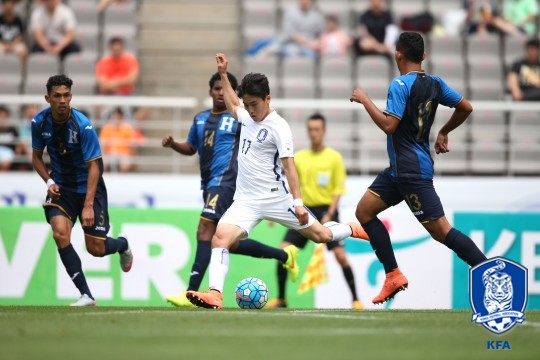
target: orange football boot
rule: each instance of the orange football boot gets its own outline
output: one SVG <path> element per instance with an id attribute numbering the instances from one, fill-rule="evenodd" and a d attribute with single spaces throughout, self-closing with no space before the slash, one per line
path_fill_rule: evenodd
<path id="1" fill-rule="evenodd" d="M 186 295 L 187 299 L 193 304 L 199 307 L 213 309 L 222 309 L 223 296 L 219 291 L 215 290 L 211 290 L 207 292 L 186 291 Z"/>
<path id="2" fill-rule="evenodd" d="M 386 274 L 386 278 L 382 289 L 378 296 L 377 296 L 371 301 L 375 304 L 381 304 L 391 299 L 400 291 L 405 290 L 408 286 L 408 281 L 406 277 L 402 274 L 398 267 L 389 273 Z"/>
<path id="3" fill-rule="evenodd" d="M 356 222 L 350 222 L 346 224 L 351 227 L 352 233 L 351 237 L 352 236 L 353 238 L 362 239 L 369 241 L 369 237 L 368 235 L 360 224 Z"/>

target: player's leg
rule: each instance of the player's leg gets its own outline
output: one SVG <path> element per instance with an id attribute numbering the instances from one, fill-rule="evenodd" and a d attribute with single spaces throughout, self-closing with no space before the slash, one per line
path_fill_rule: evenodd
<path id="1" fill-rule="evenodd" d="M 359 300 L 356 288 L 354 274 L 346 256 L 345 247 L 342 242 L 331 242 L 327 244 L 327 249 L 334 252 L 336 259 L 342 268 L 343 273 L 346 281 L 351 293 L 353 301 L 353 309 L 362 309 L 364 308 L 363 304 Z"/>
<path id="2" fill-rule="evenodd" d="M 189 284 L 187 290 L 191 290 L 198 291 L 203 278 L 210 262 L 211 250 L 211 240 L 216 231 L 217 223 L 212 219 L 201 216 L 197 232 L 197 247 L 194 261 L 191 270 Z"/>

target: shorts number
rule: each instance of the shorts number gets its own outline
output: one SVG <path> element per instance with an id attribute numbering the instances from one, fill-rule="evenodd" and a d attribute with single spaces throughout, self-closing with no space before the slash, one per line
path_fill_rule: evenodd
<path id="1" fill-rule="evenodd" d="M 219 198 L 219 194 L 217 194 L 212 198 L 210 199 L 211 194 L 210 193 L 207 199 L 206 207 L 209 207 L 215 209 L 217 204 L 217 202 Z"/>
<path id="2" fill-rule="evenodd" d="M 243 143 L 241 151 L 243 154 L 247 154 L 247 153 L 250 148 L 251 144 L 251 140 L 249 140 L 243 139 Z M 246 148 L 246 144 L 247 142 L 247 146 Z"/>
<path id="3" fill-rule="evenodd" d="M 418 195 L 413 193 L 413 194 L 406 195 L 406 200 L 409 206 L 413 211 L 417 211 L 421 210 L 422 206 L 419 200 L 419 199 Z"/>
<path id="4" fill-rule="evenodd" d="M 432 102 L 430 101 L 424 105 L 424 103 L 420 103 L 418 107 L 418 131 L 416 136 L 416 140 L 418 141 L 422 140 L 425 126 L 428 121 L 432 108 Z"/>

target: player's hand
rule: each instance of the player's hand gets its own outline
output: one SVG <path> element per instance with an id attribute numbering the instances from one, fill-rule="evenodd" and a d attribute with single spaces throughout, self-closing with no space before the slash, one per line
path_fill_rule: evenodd
<path id="1" fill-rule="evenodd" d="M 174 143 L 174 138 L 172 136 L 168 135 L 169 136 L 164 137 L 162 141 L 162 146 L 168 148 L 172 147 Z"/>
<path id="2" fill-rule="evenodd" d="M 307 210 L 302 206 L 296 206 L 295 209 L 295 213 L 299 221 L 299 224 L 302 225 L 306 225 L 308 222 L 309 216 Z"/>
<path id="3" fill-rule="evenodd" d="M 220 53 L 216 54 L 216 60 L 218 67 L 218 72 L 223 74 L 227 72 L 228 61 L 226 57 L 223 53 Z"/>
<path id="4" fill-rule="evenodd" d="M 47 193 L 47 197 L 53 199 L 53 200 L 57 200 L 61 196 L 60 192 L 60 188 L 58 184 L 52 184 L 48 189 Z"/>
<path id="5" fill-rule="evenodd" d="M 351 102 L 355 102 L 363 104 L 364 103 L 367 96 L 366 92 L 361 89 L 357 88 L 353 90 L 353 92 L 350 99 Z"/>
<path id="6" fill-rule="evenodd" d="M 84 205 L 81 216 L 82 224 L 83 227 L 89 227 L 93 225 L 94 223 L 94 211 L 93 206 L 88 205 Z"/>
<path id="7" fill-rule="evenodd" d="M 444 133 L 439 132 L 436 140 L 434 148 L 435 148 L 436 154 L 445 153 L 449 152 L 448 145 L 448 135 L 442 134 Z"/>

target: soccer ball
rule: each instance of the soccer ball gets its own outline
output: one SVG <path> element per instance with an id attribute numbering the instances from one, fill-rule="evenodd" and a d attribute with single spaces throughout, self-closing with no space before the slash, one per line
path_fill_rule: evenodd
<path id="1" fill-rule="evenodd" d="M 268 300 L 268 290 L 266 284 L 261 280 L 257 278 L 250 277 L 240 281 L 236 288 L 235 295 L 236 301 L 240 308 L 245 309 L 259 309 L 263 308 L 266 304 Z"/>

